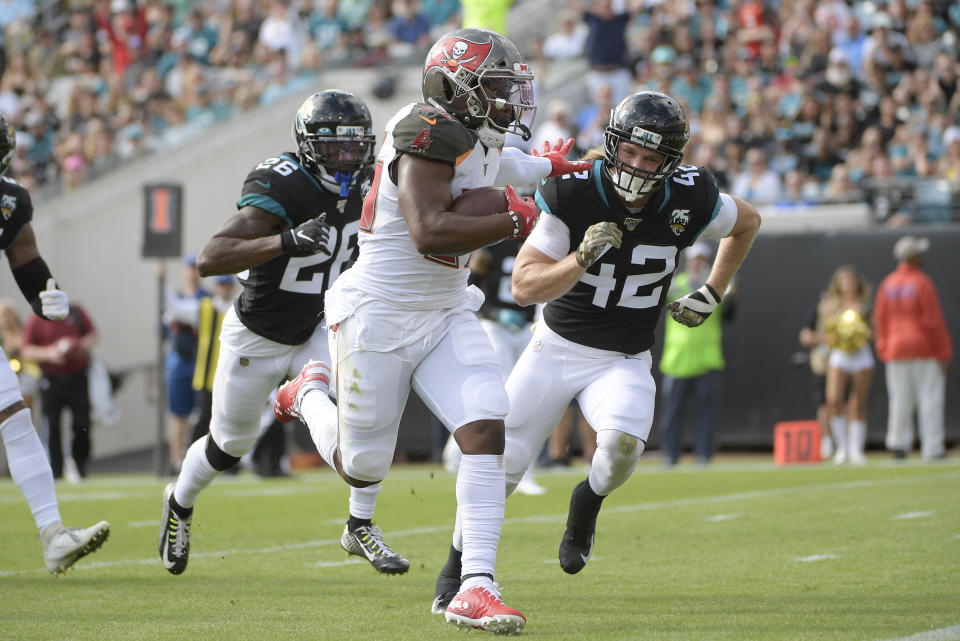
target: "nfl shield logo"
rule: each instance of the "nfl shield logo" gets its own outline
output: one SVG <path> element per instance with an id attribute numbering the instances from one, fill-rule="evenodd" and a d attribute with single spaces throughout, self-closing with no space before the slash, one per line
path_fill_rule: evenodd
<path id="1" fill-rule="evenodd" d="M 638 218 L 627 217 L 624 219 L 624 223 L 628 231 L 634 231 L 637 226 L 642 220 Z"/>

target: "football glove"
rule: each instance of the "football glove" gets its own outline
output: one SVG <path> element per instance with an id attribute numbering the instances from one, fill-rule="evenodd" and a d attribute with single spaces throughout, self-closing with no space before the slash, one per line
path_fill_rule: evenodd
<path id="1" fill-rule="evenodd" d="M 330 225 L 325 222 L 326 213 L 307 221 L 294 228 L 282 232 L 281 241 L 283 252 L 288 255 L 295 256 L 307 256 L 322 253 L 330 255 L 330 251 L 326 246 L 329 236 Z"/>
<path id="2" fill-rule="evenodd" d="M 622 232 L 615 222 L 600 222 L 592 225 L 586 230 L 584 237 L 576 251 L 576 259 L 579 264 L 586 269 L 593 265 L 609 246 L 620 248 L 622 240 Z"/>
<path id="3" fill-rule="evenodd" d="M 47 289 L 39 293 L 42 314 L 46 319 L 56 321 L 66 318 L 69 313 L 69 302 L 67 294 L 61 290 L 57 289 L 57 284 L 53 278 L 47 279 Z"/>
<path id="4" fill-rule="evenodd" d="M 539 152 L 535 149 L 531 151 L 531 155 L 549 159 L 552 165 L 552 169 L 548 177 L 553 177 L 576 172 L 589 170 L 592 163 L 580 161 L 570 161 L 566 157 L 574 143 L 574 138 L 569 138 L 565 143 L 559 138 L 552 147 L 550 141 L 545 141 L 543 147 L 543 151 Z"/>
<path id="5" fill-rule="evenodd" d="M 535 226 L 538 219 L 539 210 L 532 198 L 528 196 L 523 198 L 519 197 L 512 186 L 508 185 L 504 188 L 504 193 L 507 199 L 508 207 L 508 212 L 513 218 L 515 226 L 515 230 L 512 237 L 517 238 L 526 238 L 532 231 Z"/>
<path id="6" fill-rule="evenodd" d="M 667 309 L 671 312 L 673 319 L 682 324 L 691 327 L 696 327 L 702 324 L 711 314 L 715 310 L 721 299 L 720 295 L 708 284 L 705 284 L 697 290 L 667 305 Z"/>

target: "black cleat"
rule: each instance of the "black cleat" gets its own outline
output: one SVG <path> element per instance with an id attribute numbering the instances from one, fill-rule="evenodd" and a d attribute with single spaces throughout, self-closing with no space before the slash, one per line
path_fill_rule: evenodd
<path id="1" fill-rule="evenodd" d="M 593 554 L 594 532 L 584 532 L 572 527 L 567 527 L 562 538 L 559 549 L 559 558 L 562 569 L 569 574 L 575 574 L 582 570 Z"/>
<path id="2" fill-rule="evenodd" d="M 390 549 L 383 539 L 383 534 L 378 526 L 372 524 L 360 526 L 352 530 L 346 525 L 340 542 L 343 549 L 350 554 L 365 557 L 378 572 L 386 574 L 404 574 L 409 568 L 409 562 L 404 557 Z"/>
<path id="3" fill-rule="evenodd" d="M 572 490 L 566 528 L 559 547 L 559 559 L 563 571 L 569 574 L 575 574 L 582 570 L 593 554 L 596 522 L 604 497 L 596 494 L 590 486 L 588 480 L 583 480 Z"/>
<path id="4" fill-rule="evenodd" d="M 174 484 L 170 483 L 166 487 L 163 494 L 163 508 L 161 520 L 161 526 L 158 543 L 159 553 L 166 569 L 174 575 L 182 573 L 186 568 L 188 560 L 191 536 L 190 531 L 190 526 L 192 514 L 182 517 L 176 513 L 172 506 Z"/>

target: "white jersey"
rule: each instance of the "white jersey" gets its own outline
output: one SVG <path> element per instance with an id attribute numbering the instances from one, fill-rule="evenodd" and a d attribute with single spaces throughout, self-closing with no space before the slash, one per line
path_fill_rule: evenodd
<path id="1" fill-rule="evenodd" d="M 345 272 L 333 287 L 333 291 L 353 289 L 366 295 L 402 308 L 423 310 L 451 308 L 463 304 L 468 296 L 466 263 L 468 255 L 424 255 L 417 250 L 410 236 L 409 226 L 398 206 L 397 161 L 402 154 L 412 154 L 423 158 L 451 163 L 455 171 L 450 184 L 454 200 L 468 189 L 494 185 L 500 169 L 501 150 L 484 148 L 475 133 L 441 109 L 425 103 L 412 103 L 399 111 L 387 124 L 385 138 L 376 162 L 374 183 L 365 201 L 359 236 L 359 257 L 353 267 Z M 328 308 L 328 320 L 336 322 L 337 310 Z"/>

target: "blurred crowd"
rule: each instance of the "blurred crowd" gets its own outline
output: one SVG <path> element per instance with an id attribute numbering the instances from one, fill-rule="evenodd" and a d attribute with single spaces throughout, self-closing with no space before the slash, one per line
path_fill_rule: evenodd
<path id="1" fill-rule="evenodd" d="M 7 0 L 0 4 L 3 45 L 0 49 L 0 109 L 17 128 L 18 148 L 11 173 L 29 189 L 48 186 L 67 190 L 144 152 L 167 148 L 238 112 L 271 102 L 291 91 L 307 91 L 306 78 L 329 65 L 370 65 L 421 53 L 435 36 L 459 26 L 460 0 L 95 0 Z"/>
<path id="2" fill-rule="evenodd" d="M 879 185 L 895 184 L 898 178 L 936 177 L 960 184 L 959 3 L 943 0 L 683 0 L 674 3 L 657 0 L 518 0 L 512 4 L 552 8 L 535 27 L 543 37 L 508 34 L 537 61 L 538 74 L 549 73 L 571 59 L 585 60 L 590 69 L 583 98 L 542 103 L 534 142 L 574 133 L 582 150 L 600 143 L 611 106 L 627 93 L 646 87 L 676 96 L 687 109 L 693 133 L 686 161 L 712 167 L 722 188 L 756 203 L 790 209 L 825 202 L 870 201 L 881 217 L 896 220 L 897 204 Z M 169 147 L 232 115 L 306 87 L 306 77 L 332 65 L 376 66 L 392 60 L 419 59 L 437 35 L 461 25 L 461 14 L 484 15 L 483 2 L 471 0 L 299 0 L 9 0 L 0 5 L 4 41 L 0 61 L 0 108 L 18 127 L 18 147 L 12 173 L 29 188 L 51 185 L 68 189 L 143 152 Z M 504 15 L 510 1 L 495 2 Z"/>
<path id="3" fill-rule="evenodd" d="M 642 88 L 666 92 L 682 102 L 692 124 L 686 162 L 712 167 L 723 189 L 756 203 L 790 208 L 815 204 L 878 198 L 876 184 L 939 176 L 960 184 L 960 93 L 958 89 L 960 3 L 938 0 L 694 0 L 663 2 L 659 0 L 574 1 L 556 15 L 553 31 L 540 42 L 541 61 L 551 71 L 572 58 L 585 58 L 590 68 L 591 105 L 582 106 L 563 101 L 547 104 L 541 126 L 550 134 L 576 132 L 584 149 L 600 143 L 610 108 L 625 94 Z"/>

